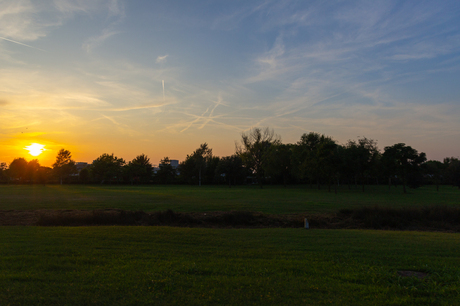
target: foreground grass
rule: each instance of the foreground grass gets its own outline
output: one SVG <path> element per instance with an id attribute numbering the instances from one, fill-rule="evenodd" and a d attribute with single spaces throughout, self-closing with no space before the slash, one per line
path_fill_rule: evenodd
<path id="1" fill-rule="evenodd" d="M 261 230 L 233 229 L 198 229 L 155 227 L 0 227 L 0 305 L 86 305 L 90 304 L 131 305 L 214 305 L 218 304 L 239 305 L 298 305 L 302 304 L 331 305 L 453 305 L 458 304 L 460 289 L 460 234 L 404 232 L 340 230 L 266 229 Z M 398 270 L 411 270 L 427 272 L 429 276 L 423 280 L 398 277 Z"/>
<path id="2" fill-rule="evenodd" d="M 123 185 L 113 186 L 93 185 L 89 186 L 75 185 L 49 185 L 45 186 L 37 185 L 0 185 L 0 210 L 55 209 L 95 209 L 116 208 L 128 210 L 135 210 L 154 211 L 170 209 L 178 212 L 223 211 L 237 210 L 242 211 L 259 211 L 265 213 L 304 213 L 335 212 L 344 208 L 349 209 L 367 206 L 375 206 L 396 208 L 409 207 L 417 207 L 437 205 L 456 206 L 460 197 L 460 190 L 444 185 L 437 193 L 435 187 L 424 187 L 414 190 L 410 190 L 410 194 L 403 194 L 401 187 L 388 190 L 388 186 L 368 186 L 364 194 L 359 187 L 349 190 L 343 185 L 337 195 L 324 189 L 320 190 L 312 189 L 308 186 L 293 186 L 286 188 L 278 186 L 267 186 L 263 189 L 253 186 L 241 186 L 231 189 L 224 186 L 127 186 Z"/>

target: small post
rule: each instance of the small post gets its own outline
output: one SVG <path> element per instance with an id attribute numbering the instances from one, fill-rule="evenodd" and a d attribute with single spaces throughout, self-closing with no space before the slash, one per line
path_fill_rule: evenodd
<path id="1" fill-rule="evenodd" d="M 309 223 L 306 217 L 304 220 L 304 227 L 305 229 L 309 229 Z"/>

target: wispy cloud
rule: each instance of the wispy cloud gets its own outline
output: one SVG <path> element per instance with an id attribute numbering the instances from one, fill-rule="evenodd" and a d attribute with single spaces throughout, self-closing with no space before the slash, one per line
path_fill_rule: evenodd
<path id="1" fill-rule="evenodd" d="M 2 37 L 0 37 L 0 39 L 11 42 L 17 44 L 28 47 L 34 49 L 41 51 L 47 52 L 45 50 L 35 47 L 29 45 L 16 41 Z"/>
<path id="2" fill-rule="evenodd" d="M 16 43 L 23 44 L 29 47 L 36 48 L 23 43 L 25 41 L 33 41 L 45 37 L 54 29 L 61 26 L 77 14 L 88 14 L 99 11 L 106 10 L 108 17 L 114 17 L 121 18 L 124 14 L 124 9 L 123 4 L 116 0 L 86 0 L 72 1 L 68 0 L 38 1 L 23 0 L 19 1 L 15 0 L 6 0 L 0 2 L 0 36 Z"/>
<path id="3" fill-rule="evenodd" d="M 123 3 L 117 0 L 109 0 L 108 6 L 109 12 L 109 17 L 114 16 L 120 16 L 124 17 L 125 15 L 125 11 Z"/>
<path id="4" fill-rule="evenodd" d="M 160 63 L 165 62 L 168 56 L 168 54 L 167 54 L 163 56 L 158 56 L 156 60 L 156 63 Z"/>
<path id="5" fill-rule="evenodd" d="M 107 40 L 113 36 L 122 32 L 116 31 L 111 28 L 113 27 L 109 27 L 109 28 L 104 29 L 100 35 L 92 37 L 87 40 L 83 43 L 82 48 L 88 53 L 92 53 L 93 49 L 99 46 L 105 42 Z"/>
<path id="6" fill-rule="evenodd" d="M 177 102 L 175 99 L 171 98 L 169 100 L 154 102 L 142 105 L 137 105 L 129 106 L 118 108 L 110 108 L 107 110 L 118 112 L 126 111 L 139 110 L 158 108 L 170 105 L 176 104 Z"/>
<path id="7" fill-rule="evenodd" d="M 103 44 L 107 40 L 113 36 L 124 32 L 115 29 L 121 24 L 125 17 L 124 5 L 120 1 L 116 0 L 108 0 L 104 2 L 103 8 L 108 10 L 108 18 L 112 20 L 101 32 L 101 34 L 96 36 L 91 37 L 84 42 L 82 48 L 88 53 L 92 53 L 93 49 Z"/>
<path id="8" fill-rule="evenodd" d="M 33 5 L 31 1 L 16 1 L 4 1 L 0 2 L 0 36 L 17 41 L 21 40 L 24 41 L 32 41 L 37 39 L 46 35 L 47 30 L 46 29 L 48 22 L 43 22 L 38 19 L 36 15 L 38 8 Z"/>

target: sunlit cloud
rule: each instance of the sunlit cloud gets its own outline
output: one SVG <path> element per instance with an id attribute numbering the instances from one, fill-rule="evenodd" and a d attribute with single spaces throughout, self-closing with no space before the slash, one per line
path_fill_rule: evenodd
<path id="1" fill-rule="evenodd" d="M 160 102 L 155 102 L 142 105 L 137 105 L 129 106 L 118 108 L 110 108 L 107 110 L 118 112 L 126 111 L 139 110 L 157 108 L 159 108 L 177 103 L 178 102 L 174 99 L 169 99 L 169 101 L 165 101 L 163 100 Z"/>

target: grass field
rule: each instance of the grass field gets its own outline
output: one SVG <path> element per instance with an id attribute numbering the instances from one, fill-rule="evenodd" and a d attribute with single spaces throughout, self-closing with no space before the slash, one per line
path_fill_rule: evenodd
<path id="1" fill-rule="evenodd" d="M 218 305 L 444 305 L 458 305 L 460 289 L 460 236 L 456 234 L 437 233 L 347 230 L 261 229 L 196 229 L 157 227 L 0 227 L 0 305 Z M 425 280 L 412 277 L 405 278 L 398 275 L 399 270 L 413 270 L 429 273 Z"/>
<path id="2" fill-rule="evenodd" d="M 460 298 L 460 235 L 449 233 L 353 230 L 257 229 L 219 229 L 130 226 L 58 227 L 0 226 L 0 305 L 286 305 L 457 305 Z M 171 209 L 178 212 L 231 211 L 257 211 L 274 214 L 301 213 L 324 213 L 369 206 L 400 208 L 440 205 L 453 207 L 459 204 L 460 190 L 445 186 L 438 192 L 432 187 L 424 187 L 403 195 L 401 188 L 388 190 L 385 186 L 369 186 L 364 193 L 358 189 L 349 190 L 344 187 L 336 194 L 303 186 L 287 187 L 267 186 L 262 190 L 254 186 L 231 188 L 216 186 L 62 186 L 56 185 L 40 186 L 2 185 L 0 189 L 0 210 L 70 209 L 89 210 L 110 208 L 151 211 Z M 427 272 L 425 279 L 401 276 L 397 271 L 409 271 Z"/>
<path id="3" fill-rule="evenodd" d="M 257 211 L 265 213 L 281 214 L 290 213 L 312 213 L 337 211 L 343 208 L 356 208 L 366 206 L 374 206 L 399 208 L 404 207 L 417 207 L 437 205 L 458 206 L 460 197 L 460 189 L 444 186 L 437 193 L 435 187 L 424 187 L 410 191 L 403 195 L 401 187 L 393 188 L 389 191 L 387 186 L 368 186 L 365 193 L 359 187 L 350 190 L 345 186 L 341 187 L 338 193 L 328 192 L 325 187 L 321 190 L 311 189 L 307 186 L 294 186 L 286 188 L 278 186 L 267 186 L 263 189 L 253 186 L 242 186 L 234 188 L 230 188 L 223 186 L 128 186 L 109 186 L 93 185 L 89 186 L 75 185 L 50 185 L 46 186 L 36 185 L 0 185 L 0 210 L 53 209 L 94 209 L 115 208 L 129 210 L 157 211 L 169 209 L 180 212 L 225 211 L 235 210 L 246 211 Z"/>

